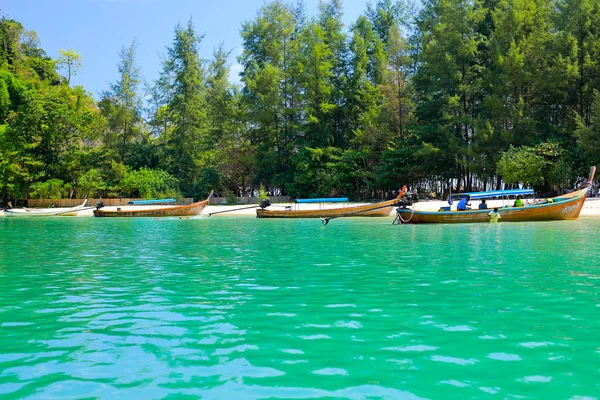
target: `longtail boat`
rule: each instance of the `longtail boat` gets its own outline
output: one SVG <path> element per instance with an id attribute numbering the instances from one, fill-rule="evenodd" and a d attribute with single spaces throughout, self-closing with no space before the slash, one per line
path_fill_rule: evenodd
<path id="1" fill-rule="evenodd" d="M 594 178 L 596 168 L 592 167 L 587 187 L 570 193 L 519 207 L 510 207 L 498 208 L 501 222 L 542 221 L 555 220 L 574 220 L 578 218 Z M 397 220 L 401 223 L 417 224 L 422 223 L 465 223 L 490 222 L 489 212 L 493 209 L 457 211 L 447 211 L 447 208 L 443 208 L 438 211 L 422 211 L 409 208 L 397 208 Z M 504 191 L 495 191 L 493 192 L 481 192 L 467 193 L 471 199 L 480 199 L 501 197 Z"/>
<path id="2" fill-rule="evenodd" d="M 29 208 L 17 209 L 11 208 L 4 210 L 5 217 L 42 217 L 65 216 L 75 216 L 79 211 L 83 210 L 87 202 L 87 198 L 82 204 L 74 207 L 62 208 L 31 209 Z"/>
<path id="3" fill-rule="evenodd" d="M 346 216 L 367 217 L 382 217 L 389 216 L 404 193 L 406 188 L 404 187 L 396 198 L 387 201 L 359 206 L 345 207 L 340 207 L 327 209 L 309 210 L 277 210 L 257 209 L 257 218 L 337 218 Z"/>
<path id="4" fill-rule="evenodd" d="M 209 202 L 213 192 L 212 190 L 210 194 L 205 200 L 182 206 L 176 206 L 157 208 L 150 208 L 138 209 L 134 206 L 126 209 L 118 208 L 115 210 L 105 210 L 98 208 L 93 211 L 95 217 L 153 217 L 157 218 L 168 217 L 188 217 L 195 216 L 201 213 Z"/>

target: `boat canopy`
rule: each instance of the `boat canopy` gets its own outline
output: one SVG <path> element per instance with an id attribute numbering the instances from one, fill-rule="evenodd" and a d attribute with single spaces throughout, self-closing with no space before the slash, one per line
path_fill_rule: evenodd
<path id="1" fill-rule="evenodd" d="M 162 204 L 167 203 L 175 203 L 177 200 L 173 198 L 168 198 L 170 199 L 160 199 L 140 200 L 130 201 L 126 204 L 141 205 Z"/>
<path id="2" fill-rule="evenodd" d="M 344 197 L 345 198 L 324 198 L 304 199 L 296 199 L 295 202 L 298 203 L 324 203 L 345 202 L 349 202 L 348 198 Z"/>
<path id="3" fill-rule="evenodd" d="M 534 189 L 512 189 L 510 190 L 503 190 L 480 192 L 471 192 L 456 194 L 451 195 L 452 199 L 457 199 L 469 196 L 471 200 L 485 199 L 490 198 L 510 196 L 525 195 L 530 195 L 534 194 Z"/>

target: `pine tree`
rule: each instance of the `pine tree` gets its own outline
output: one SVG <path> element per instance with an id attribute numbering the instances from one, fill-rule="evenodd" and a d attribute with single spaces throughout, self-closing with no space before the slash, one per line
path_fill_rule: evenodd
<path id="1" fill-rule="evenodd" d="M 304 95 L 305 119 L 305 130 L 303 143 L 310 147 L 323 147 L 333 144 L 333 136 L 330 130 L 331 113 L 335 108 L 332 95 L 334 90 L 332 79 L 333 73 L 332 53 L 325 41 L 325 35 L 322 27 L 315 22 L 311 22 L 303 29 L 301 39 L 302 44 L 300 55 L 301 81 Z"/>
<path id="2" fill-rule="evenodd" d="M 119 63 L 117 65 L 120 77 L 116 83 L 111 84 L 111 91 L 104 93 L 103 98 L 100 102 L 100 106 L 109 125 L 110 131 L 108 132 L 107 143 L 117 151 L 121 162 L 126 162 L 127 150 L 128 144 L 140 134 L 140 130 L 142 102 L 138 93 L 141 80 L 140 68 L 137 66 L 136 57 L 137 42 L 134 39 L 130 46 L 122 48 L 119 53 Z"/>
<path id="3" fill-rule="evenodd" d="M 263 6 L 259 15 L 255 21 L 243 23 L 242 34 L 244 51 L 239 60 L 243 67 L 242 80 L 245 84 L 244 95 L 248 118 L 254 123 L 250 133 L 252 142 L 256 145 L 257 150 L 256 159 L 259 166 L 257 181 L 284 189 L 285 183 L 291 180 L 291 167 L 290 158 L 295 146 L 295 141 L 300 136 L 301 112 L 300 73 L 298 59 L 300 44 L 298 39 L 301 28 L 297 19 L 298 13 L 280 1 L 274 1 Z"/>
<path id="4" fill-rule="evenodd" d="M 167 143 L 167 153 L 169 157 L 171 171 L 182 182 L 184 193 L 195 194 L 195 186 L 200 172 L 196 164 L 208 131 L 208 122 L 206 112 L 206 92 L 204 82 L 205 73 L 199 57 L 198 50 L 202 37 L 197 35 L 191 20 L 185 26 L 177 25 L 172 46 L 168 49 L 169 65 L 173 74 L 173 94 L 172 99 L 168 107 L 173 116 L 173 129 Z"/>
<path id="5" fill-rule="evenodd" d="M 334 106 L 329 114 L 329 118 L 321 122 L 328 126 L 333 138 L 333 146 L 338 148 L 347 146 L 351 137 L 348 126 L 348 120 L 346 114 L 347 96 L 349 69 L 349 52 L 347 36 L 343 30 L 344 27 L 342 22 L 343 12 L 341 0 L 320 0 L 318 20 L 323 31 L 324 37 L 323 41 L 328 47 L 331 58 L 329 61 L 332 66 L 332 87 L 331 100 Z"/>
<path id="6" fill-rule="evenodd" d="M 422 101 L 420 118 L 427 126 L 428 136 L 423 139 L 450 153 L 456 161 L 456 165 L 445 165 L 448 171 L 458 171 L 459 186 L 463 177 L 466 189 L 470 189 L 472 183 L 474 162 L 471 144 L 474 134 L 474 120 L 480 108 L 482 71 L 478 62 L 478 50 L 483 38 L 475 29 L 485 15 L 485 10 L 475 8 L 470 1 L 431 0 L 426 2 L 420 14 L 417 22 L 420 53 L 418 61 L 419 65 L 415 79 Z"/>

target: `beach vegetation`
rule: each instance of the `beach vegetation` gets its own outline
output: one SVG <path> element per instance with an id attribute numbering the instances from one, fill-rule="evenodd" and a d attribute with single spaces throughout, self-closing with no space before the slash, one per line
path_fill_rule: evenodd
<path id="1" fill-rule="evenodd" d="M 48 196 L 181 196 L 204 197 L 212 189 L 222 196 L 250 196 L 262 187 L 274 195 L 301 197 L 344 195 L 353 199 L 382 198 L 406 184 L 414 191 L 441 196 L 450 192 L 495 189 L 505 184 L 530 186 L 547 192 L 566 190 L 595 163 L 600 163 L 600 95 L 600 29 L 600 7 L 591 0 L 571 1 L 562 0 L 520 1 L 424 0 L 418 7 L 406 1 L 376 0 L 350 24 L 344 25 L 342 0 L 321 0 L 314 15 L 300 6 L 279 0 L 270 0 L 261 5 L 256 16 L 240 26 L 242 48 L 236 53 L 222 45 L 215 49 L 210 60 L 201 59 L 202 29 L 191 20 L 174 26 L 172 43 L 161 57 L 161 68 L 155 80 L 146 82 L 137 59 L 138 42 L 118 45 L 117 79 L 97 98 L 75 83 L 85 63 L 76 49 L 61 50 L 55 59 L 47 55 L 36 32 L 5 16 L 0 16 L 0 197 L 4 200 Z M 231 78 L 233 72 L 239 72 L 239 81 Z"/>

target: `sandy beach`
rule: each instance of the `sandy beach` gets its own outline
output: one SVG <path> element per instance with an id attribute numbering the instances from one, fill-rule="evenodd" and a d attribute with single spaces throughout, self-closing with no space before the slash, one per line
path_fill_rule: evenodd
<path id="1" fill-rule="evenodd" d="M 581 212 L 580 216 L 600 216 L 600 198 L 587 199 Z M 416 203 L 412 206 L 417 210 L 424 210 L 435 211 L 442 207 L 448 206 L 447 202 L 443 201 L 421 201 Z M 256 216 L 256 209 L 247 209 L 245 210 L 238 210 L 216 215 L 213 217 L 228 216 Z M 229 210 L 234 210 L 244 206 L 216 206 L 212 205 L 206 207 L 202 214 L 207 215 L 210 213 Z M 339 205 L 325 205 L 321 208 L 319 204 L 302 204 L 299 209 L 306 210 L 316 210 L 320 208 L 326 209 L 339 207 Z M 493 201 L 488 201 L 488 208 L 501 207 L 510 203 L 495 200 Z M 369 203 L 348 203 L 345 207 L 353 207 L 367 204 Z M 286 204 L 281 203 L 271 207 L 283 207 L 287 206 L 296 207 L 298 205 Z M 474 209 L 480 204 L 477 200 L 471 203 Z M 454 203 L 454 208 L 457 206 Z M 395 215 L 395 212 L 390 215 Z"/>
<path id="2" fill-rule="evenodd" d="M 600 198 L 595 198 L 591 199 L 587 199 L 581 212 L 580 216 L 600 216 Z M 416 203 L 412 206 L 417 210 L 424 210 L 435 211 L 442 207 L 448 206 L 447 202 L 443 201 L 421 201 Z M 213 216 L 216 218 L 222 216 L 256 216 L 256 209 L 244 209 L 225 213 Z M 216 206 L 212 205 L 206 207 L 202 214 L 207 215 L 210 213 L 229 210 L 234 210 L 244 206 Z M 505 201 L 504 203 L 500 200 L 488 201 L 488 208 L 501 207 L 510 203 Z M 320 204 L 302 204 L 300 209 L 305 210 L 315 210 L 320 208 Z M 296 205 L 282 203 L 270 207 L 283 207 L 288 206 L 295 207 Z M 350 203 L 345 207 L 353 207 L 367 204 L 369 203 Z M 323 205 L 323 209 L 340 207 L 338 205 Z M 472 201 L 473 208 L 477 207 L 479 203 L 478 201 Z M 454 208 L 457 206 L 454 203 Z"/>
<path id="3" fill-rule="evenodd" d="M 230 206 L 226 205 L 209 205 L 204 210 L 201 215 L 206 216 L 211 213 L 226 211 L 226 213 L 219 214 L 212 216 L 216 218 L 230 216 L 256 216 L 256 208 L 244 209 L 238 210 L 249 206 L 241 205 Z M 296 204 L 286 203 L 280 203 L 270 206 L 270 209 L 281 209 L 287 207 L 298 207 L 303 210 L 313 210 L 335 208 L 340 207 L 340 205 L 330 204 L 304 204 L 300 206 Z M 600 198 L 587 199 L 581 212 L 580 217 L 600 216 Z M 447 202 L 441 201 L 430 200 L 415 203 L 413 207 L 417 210 L 425 210 L 434 211 L 442 207 L 448 206 Z M 508 204 L 513 204 L 505 201 L 497 200 L 487 201 L 488 208 L 501 207 Z M 164 208 L 165 206 L 142 207 L 130 206 L 123 206 L 122 209 L 134 209 L 138 210 L 143 209 L 155 209 Z M 93 209 L 89 209 L 78 212 L 77 217 L 93 217 Z M 346 203 L 345 208 L 363 205 L 368 203 Z M 472 201 L 472 207 L 477 208 L 480 201 Z M 103 207 L 107 210 L 116 210 L 118 207 Z M 0 217 L 4 217 L 4 213 L 0 211 Z M 395 216 L 395 213 L 390 214 Z"/>

